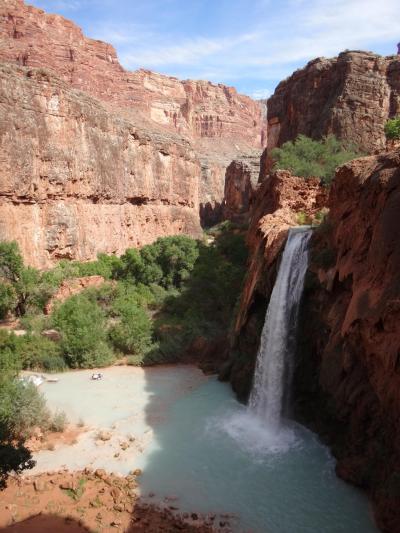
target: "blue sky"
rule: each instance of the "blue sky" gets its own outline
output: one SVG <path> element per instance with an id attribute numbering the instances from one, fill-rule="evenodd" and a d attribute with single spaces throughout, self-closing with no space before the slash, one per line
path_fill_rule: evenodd
<path id="1" fill-rule="evenodd" d="M 86 35 L 112 43 L 117 50 L 122 65 L 130 71 L 141 67 L 182 78 L 205 79 L 235 86 L 239 91 L 256 98 L 265 97 L 272 93 L 278 82 L 311 59 L 320 56 L 332 57 L 344 49 L 358 49 L 369 50 L 386 55 L 394 54 L 400 37 L 400 0 L 159 0 L 25 0 L 30 3 L 47 11 L 64 15 L 82 27 Z"/>

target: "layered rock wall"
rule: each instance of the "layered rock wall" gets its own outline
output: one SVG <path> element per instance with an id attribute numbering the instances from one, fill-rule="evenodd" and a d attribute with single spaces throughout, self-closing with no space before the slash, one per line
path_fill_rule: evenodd
<path id="1" fill-rule="evenodd" d="M 376 506 L 378 522 L 383 531 L 392 532 L 400 530 L 400 295 L 400 149 L 387 154 L 356 160 L 340 168 L 337 173 L 330 196 L 330 215 L 328 220 L 316 233 L 312 243 L 310 272 L 305 294 L 295 386 L 296 408 L 297 414 L 321 433 L 331 445 L 338 460 L 337 471 L 341 477 L 369 491 Z"/>
<path id="2" fill-rule="evenodd" d="M 250 156 L 235 160 L 227 167 L 225 178 L 223 213 L 223 219 L 238 223 L 247 223 L 249 219 L 251 202 L 258 183 L 260 170 L 260 156 Z"/>
<path id="3" fill-rule="evenodd" d="M 338 57 L 331 59 L 319 58 L 312 61 L 303 68 L 296 71 L 287 79 L 279 84 L 274 94 L 268 101 L 268 154 L 275 147 L 280 146 L 285 142 L 296 138 L 299 133 L 316 139 L 331 133 L 344 140 L 356 144 L 365 154 L 384 149 L 386 142 L 384 131 L 384 126 L 388 118 L 400 113 L 400 60 L 398 56 L 384 57 L 368 52 L 350 51 L 341 53 Z"/>
<path id="4" fill-rule="evenodd" d="M 3 0 L 0 7 L 0 60 L 30 67 L 47 67 L 53 69 L 65 81 L 73 87 L 86 92 L 101 100 L 131 112 L 140 112 L 143 118 L 193 138 L 229 138 L 239 145 L 260 148 L 262 139 L 264 123 L 262 106 L 247 96 L 238 94 L 234 88 L 205 81 L 181 80 L 142 69 L 134 72 L 127 71 L 120 65 L 113 45 L 85 37 L 79 27 L 61 16 L 48 14 L 39 9 L 25 4 L 23 0 Z"/>
<path id="5" fill-rule="evenodd" d="M 294 411 L 297 418 L 318 432 L 330 446 L 338 461 L 337 472 L 343 478 L 367 490 L 375 505 L 376 517 L 383 532 L 400 531 L 400 425 L 400 367 L 399 363 L 400 335 L 400 153 L 398 149 L 390 153 L 355 160 L 338 169 L 328 200 L 317 184 L 279 172 L 267 176 L 255 196 L 249 233 L 250 260 L 230 350 L 230 362 L 221 377 L 229 379 L 240 398 L 246 400 L 251 386 L 261 330 L 288 229 L 297 222 L 296 212 L 302 211 L 311 215 L 327 203 L 330 210 L 328 218 L 315 230 L 310 245 L 310 265 L 306 280 L 299 331 L 293 390 Z"/>
<path id="6" fill-rule="evenodd" d="M 200 234 L 199 213 L 199 186 L 200 164 L 189 142 L 172 133 L 160 135 L 137 128 L 132 122 L 110 113 L 102 104 L 84 93 L 70 89 L 65 83 L 46 71 L 8 65 L 0 65 L 0 137 L 1 159 L 0 186 L 0 239 L 17 240 L 28 263 L 40 267 L 47 267 L 60 258 L 87 260 L 95 258 L 98 252 L 121 253 L 127 248 L 147 244 L 159 236 L 183 233 L 195 236 Z"/>

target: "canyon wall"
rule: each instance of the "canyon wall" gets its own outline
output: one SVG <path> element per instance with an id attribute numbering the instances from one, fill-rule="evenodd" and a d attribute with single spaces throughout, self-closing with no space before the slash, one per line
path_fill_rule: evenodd
<path id="1" fill-rule="evenodd" d="M 28 263 L 41 268 L 50 267 L 57 259 L 66 258 L 84 260 L 94 259 L 98 251 L 121 254 L 126 248 L 147 244 L 159 236 L 182 233 L 198 236 L 201 231 L 199 220 L 199 186 L 200 164 L 189 142 L 172 133 L 155 134 L 136 127 L 133 123 L 110 112 L 97 100 L 81 92 L 69 88 L 67 84 L 48 72 L 38 69 L 0 64 L 0 135 L 1 161 L 0 184 L 0 239 L 17 240 Z"/>
<path id="2" fill-rule="evenodd" d="M 252 199 L 258 183 L 260 170 L 260 156 L 247 156 L 233 161 L 227 168 L 225 177 L 224 200 L 222 212 L 223 219 L 238 223 L 247 223 L 249 219 Z"/>
<path id="3" fill-rule="evenodd" d="M 355 143 L 363 153 L 371 153 L 384 149 L 386 144 L 384 126 L 388 118 L 400 113 L 400 60 L 398 56 L 383 57 L 369 52 L 347 51 L 332 59 L 319 58 L 310 62 L 303 68 L 296 71 L 288 78 L 280 83 L 268 101 L 268 152 L 287 141 L 295 139 L 300 133 L 315 139 L 331 133 L 348 142 Z"/>
<path id="4" fill-rule="evenodd" d="M 289 227 L 297 224 L 296 213 L 303 211 L 312 217 L 322 206 L 329 205 L 329 215 L 315 231 L 310 244 L 310 265 L 306 280 L 299 330 L 293 390 L 294 411 L 295 417 L 319 433 L 330 446 L 337 460 L 337 473 L 346 480 L 368 491 L 374 503 L 377 520 L 382 531 L 393 533 L 400 530 L 400 390 L 399 352 L 400 344 L 400 225 L 400 148 L 392 152 L 351 161 L 338 169 L 328 199 L 316 182 L 293 177 L 281 171 L 266 177 L 255 195 L 248 237 L 250 260 L 230 349 L 230 360 L 221 374 L 221 379 L 229 379 L 240 398 L 246 400 L 250 391 L 262 325 Z"/>
<path id="5" fill-rule="evenodd" d="M 2 119 L 2 146 L 5 156 L 1 177 L 0 237 L 18 240 L 27 261 L 37 266 L 48 266 L 59 258 L 92 259 L 98 251 L 119 253 L 129 246 L 138 246 L 167 234 L 184 232 L 194 236 L 199 235 L 199 225 L 212 225 L 221 219 L 226 166 L 240 153 L 256 153 L 265 141 L 265 107 L 230 87 L 205 81 L 185 81 L 144 70 L 129 72 L 120 65 L 112 45 L 85 37 L 76 25 L 60 16 L 48 14 L 19 0 L 3 0 L 0 6 L 0 61 L 27 69 L 32 75 L 19 75 L 18 91 L 13 95 L 18 69 L 1 69 L 2 103 L 5 110 Z M 70 120 L 69 101 L 73 93 L 76 101 Z M 40 76 L 49 81 L 38 85 Z M 29 191 L 28 182 L 32 184 L 33 192 Z"/>
<path id="6" fill-rule="evenodd" d="M 330 215 L 328 219 L 316 232 L 312 242 L 310 272 L 305 292 L 295 384 L 296 412 L 298 416 L 317 430 L 331 446 L 337 460 L 337 473 L 345 479 L 367 490 L 375 504 L 376 517 L 382 531 L 393 532 L 400 531 L 400 295 L 400 149 L 390 153 L 356 160 L 341 167 L 337 172 L 329 198 Z"/>
<path id="7" fill-rule="evenodd" d="M 58 73 L 61 78 L 73 87 L 86 92 L 101 100 L 131 112 L 140 111 L 143 117 L 156 123 L 192 137 L 232 138 L 235 143 L 260 148 L 263 131 L 263 111 L 261 105 L 247 96 L 238 94 L 234 88 L 205 81 L 181 80 L 142 69 L 134 72 L 127 71 L 120 65 L 113 45 L 85 37 L 79 27 L 61 16 L 48 14 L 41 10 L 25 4 L 23 0 L 3 0 L 0 9 L 0 60 L 31 67 L 48 67 Z"/>

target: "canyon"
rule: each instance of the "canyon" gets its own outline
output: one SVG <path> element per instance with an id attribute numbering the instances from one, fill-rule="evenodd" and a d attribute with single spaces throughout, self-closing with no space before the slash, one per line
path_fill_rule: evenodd
<path id="1" fill-rule="evenodd" d="M 318 182 L 306 181 L 281 171 L 271 175 L 262 183 L 254 202 L 248 238 L 250 260 L 230 348 L 230 360 L 221 374 L 221 379 L 229 379 L 240 398 L 247 400 L 250 390 L 264 315 L 276 278 L 280 258 L 289 227 L 298 225 L 296 214 L 301 210 L 312 219 L 318 209 L 328 205 L 330 214 L 314 232 L 310 247 L 310 265 L 307 277 L 299 330 L 293 391 L 295 417 L 316 431 L 329 443 L 338 462 L 336 469 L 339 476 L 367 490 L 372 498 L 379 527 L 384 531 L 393 532 L 400 528 L 400 517 L 398 512 L 399 438 L 397 421 L 400 415 L 398 360 L 399 334 L 399 285 L 400 245 L 398 221 L 400 205 L 400 154 L 398 150 L 352 161 L 339 168 L 329 195 L 319 188 Z"/>
<path id="2" fill-rule="evenodd" d="M 0 38 L 1 84 L 0 107 L 2 112 L 1 135 L 2 158 L 0 238 L 17 240 L 28 263 L 41 268 L 49 267 L 60 258 L 87 260 L 95 258 L 98 252 L 120 253 L 128 247 L 144 245 L 160 236 L 181 233 L 199 237 L 202 225 L 211 225 L 221 219 L 226 167 L 238 156 L 259 154 L 266 141 L 265 105 L 239 94 L 233 88 L 204 81 L 180 80 L 144 70 L 129 73 L 119 63 L 112 45 L 85 37 L 75 24 L 57 15 L 50 15 L 19 0 L 6 0 L 0 7 Z"/>
<path id="3" fill-rule="evenodd" d="M 19 0 L 5 0 L 0 7 L 0 240 L 17 240 L 27 263 L 45 270 L 63 259 L 92 260 L 100 252 L 121 255 L 127 248 L 143 246 L 162 236 L 184 234 L 201 238 L 204 227 L 228 219 L 247 233 L 249 256 L 247 272 L 229 340 L 221 337 L 212 344 L 199 336 L 188 350 L 209 370 L 221 365 L 219 379 L 229 381 L 238 398 L 246 403 L 251 389 L 262 327 L 290 228 L 298 226 L 304 218 L 315 225 L 309 248 L 310 259 L 301 309 L 293 388 L 293 407 L 295 418 L 318 433 L 334 452 L 338 477 L 366 490 L 373 501 L 376 520 L 383 532 L 400 531 L 399 419 L 400 415 L 399 345 L 400 293 L 399 277 L 400 255 L 400 148 L 387 145 L 384 129 L 387 119 L 400 113 L 400 57 L 383 57 L 370 52 L 346 51 L 334 59 L 317 58 L 280 83 L 266 106 L 225 86 L 204 81 L 180 80 L 145 70 L 127 72 L 120 64 L 113 46 L 86 37 L 75 24 L 57 15 L 50 15 Z M 284 170 L 273 170 L 272 150 L 302 134 L 317 139 L 331 133 L 368 155 L 339 167 L 329 192 L 316 178 L 304 179 Z M 86 284 L 75 287 L 64 286 L 58 296 L 76 294 Z"/>

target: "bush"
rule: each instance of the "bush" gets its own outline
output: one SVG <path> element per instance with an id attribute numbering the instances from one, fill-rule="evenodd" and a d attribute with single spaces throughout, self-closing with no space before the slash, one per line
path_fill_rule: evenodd
<path id="1" fill-rule="evenodd" d="M 146 285 L 157 284 L 167 289 L 173 287 L 181 287 L 184 281 L 188 279 L 190 273 L 193 269 L 198 256 L 198 242 L 186 236 L 173 236 L 171 237 L 159 238 L 155 243 L 145 246 L 139 251 L 135 249 L 129 249 L 121 258 L 121 263 L 114 271 L 114 276 L 118 279 L 127 279 L 133 282 Z"/>
<path id="2" fill-rule="evenodd" d="M 303 135 L 299 135 L 295 141 L 289 141 L 283 144 L 281 148 L 275 148 L 272 152 L 272 156 L 276 161 L 273 169 L 282 169 L 289 170 L 295 175 L 306 178 L 313 177 L 321 178 L 322 182 L 325 186 L 329 186 L 335 174 L 335 169 L 346 162 L 360 156 L 361 155 L 353 144 L 346 146 L 332 135 L 325 137 L 320 141 L 313 140 Z"/>
<path id="3" fill-rule="evenodd" d="M 67 419 L 66 414 L 62 411 L 57 411 L 53 416 L 50 423 L 49 427 L 50 431 L 57 432 L 62 432 L 64 431 L 67 424 Z"/>
<path id="4" fill-rule="evenodd" d="M 27 438 L 32 435 L 32 431 L 36 426 L 47 430 L 50 417 L 44 398 L 33 384 L 29 383 L 25 383 L 12 379 L 6 382 L 3 382 L 0 388 L 0 426 L 12 437 L 16 439 Z"/>
<path id="5" fill-rule="evenodd" d="M 386 122 L 384 130 L 386 135 L 387 139 L 395 140 L 399 140 L 400 138 L 400 116 L 397 116 L 396 118 L 390 119 Z"/>
<path id="6" fill-rule="evenodd" d="M 115 308 L 120 318 L 119 322 L 111 328 L 109 334 L 111 341 L 117 350 L 131 354 L 143 354 L 150 348 L 152 341 L 152 324 L 145 310 L 128 299 L 120 299 L 115 302 Z"/>
<path id="7" fill-rule="evenodd" d="M 14 310 L 17 302 L 15 290 L 11 284 L 0 281 L 0 319 L 5 318 L 9 312 Z"/>
<path id="8" fill-rule="evenodd" d="M 61 348 L 65 359 L 71 368 L 92 368 L 98 366 L 104 366 L 111 363 L 113 360 L 112 352 L 106 342 L 106 326 L 105 315 L 103 311 L 97 303 L 90 300 L 85 294 L 73 296 L 60 305 L 53 314 L 52 319 L 52 323 L 62 334 Z"/>
<path id="9" fill-rule="evenodd" d="M 28 310 L 35 310 L 42 309 L 45 304 L 54 292 L 54 288 L 48 282 L 46 275 L 42 274 L 37 270 L 31 267 L 25 267 L 17 243 L 13 242 L 0 242 L 0 280 L 3 285 L 11 286 L 12 291 L 3 287 L 2 291 L 3 299 L 0 294 L 0 302 L 3 300 L 3 305 L 9 306 L 7 310 L 12 310 L 16 315 L 21 316 L 25 315 Z M 10 306 L 12 299 L 13 301 L 12 309 Z"/>

